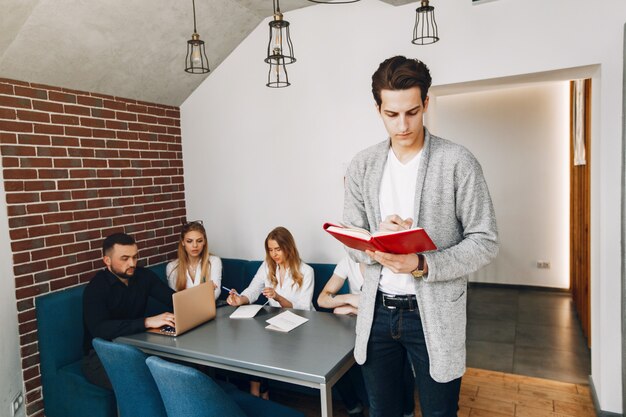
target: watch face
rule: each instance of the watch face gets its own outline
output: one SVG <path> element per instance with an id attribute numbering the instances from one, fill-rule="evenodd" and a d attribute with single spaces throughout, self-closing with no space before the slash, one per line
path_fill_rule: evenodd
<path id="1" fill-rule="evenodd" d="M 421 278 L 423 276 L 424 272 L 421 270 L 417 269 L 411 272 L 411 273 L 414 278 Z"/>

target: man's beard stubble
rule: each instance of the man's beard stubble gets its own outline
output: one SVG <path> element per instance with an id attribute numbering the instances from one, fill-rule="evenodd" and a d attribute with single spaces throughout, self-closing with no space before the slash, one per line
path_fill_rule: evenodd
<path id="1" fill-rule="evenodd" d="M 111 272 L 113 273 L 120 278 L 125 279 L 129 279 L 133 277 L 134 276 L 135 268 L 129 268 L 123 272 L 118 271 L 111 267 Z M 133 271 L 129 273 L 128 274 L 129 271 Z"/>

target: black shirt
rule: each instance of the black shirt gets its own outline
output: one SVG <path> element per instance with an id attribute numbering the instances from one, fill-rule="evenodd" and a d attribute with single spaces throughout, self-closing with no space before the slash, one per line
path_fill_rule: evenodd
<path id="1" fill-rule="evenodd" d="M 144 320 L 148 297 L 151 296 L 171 308 L 173 291 L 151 271 L 137 266 L 134 274 L 128 281 L 128 287 L 106 268 L 98 272 L 86 287 L 83 296 L 84 341 L 83 346 L 86 355 L 92 347 L 92 338 L 99 337 L 106 340 L 112 340 L 117 337 L 145 331 Z"/>

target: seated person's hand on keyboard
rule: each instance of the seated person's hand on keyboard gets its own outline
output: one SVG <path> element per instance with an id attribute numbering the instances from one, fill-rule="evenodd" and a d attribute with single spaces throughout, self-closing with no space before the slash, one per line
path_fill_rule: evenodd
<path id="1" fill-rule="evenodd" d="M 176 332 L 175 328 L 171 326 L 163 326 L 160 330 L 160 332 L 164 333 L 168 333 L 172 334 Z"/>
<path id="2" fill-rule="evenodd" d="M 145 318 L 144 321 L 144 326 L 147 328 L 159 328 L 163 326 L 175 326 L 175 315 L 169 312 L 166 312 L 159 315 Z"/>

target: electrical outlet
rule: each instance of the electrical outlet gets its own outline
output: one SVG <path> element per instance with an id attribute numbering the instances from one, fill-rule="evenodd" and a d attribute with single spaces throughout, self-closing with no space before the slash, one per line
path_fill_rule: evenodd
<path id="1" fill-rule="evenodd" d="M 10 415 L 11 417 L 15 416 L 22 405 L 24 401 L 24 400 L 22 392 L 19 392 L 14 398 L 11 404 L 11 410 Z"/>
<path id="2" fill-rule="evenodd" d="M 538 260 L 536 263 L 537 268 L 542 269 L 550 269 L 550 262 L 548 261 Z"/>

